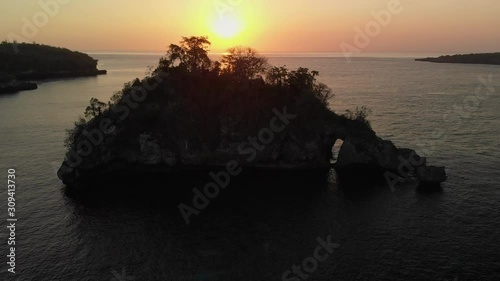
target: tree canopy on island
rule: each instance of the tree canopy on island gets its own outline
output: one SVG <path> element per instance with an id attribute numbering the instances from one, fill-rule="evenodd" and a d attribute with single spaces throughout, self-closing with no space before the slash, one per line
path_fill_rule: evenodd
<path id="1" fill-rule="evenodd" d="M 15 76 L 25 72 L 45 72 L 68 71 L 95 71 L 97 66 L 97 61 L 88 55 L 80 52 L 71 51 L 70 49 L 54 47 L 35 43 L 21 43 L 2 41 L 0 45 L 0 73 L 4 73 Z"/>
<path id="2" fill-rule="evenodd" d="M 318 72 L 303 68 L 291 71 L 284 66 L 270 66 L 265 58 L 249 47 L 236 47 L 229 49 L 220 62 L 211 60 L 208 55 L 210 43 L 207 37 L 183 37 L 181 43 L 170 45 L 158 65 L 147 77 L 127 83 L 122 90 L 114 94 L 109 103 L 103 103 L 93 98 L 85 114 L 68 133 L 66 144 L 68 148 L 78 150 L 77 143 L 87 137 L 85 131 L 98 130 L 103 122 L 111 123 L 113 131 L 105 134 L 105 140 L 99 144 L 99 151 L 136 142 L 140 134 L 149 133 L 161 139 L 162 145 L 181 150 L 188 144 L 190 148 L 205 150 L 215 149 L 223 144 L 234 143 L 246 138 L 269 124 L 269 120 L 273 117 L 273 109 L 281 109 L 285 107 L 298 117 L 286 129 L 301 141 L 306 141 L 317 137 L 317 132 L 333 124 L 330 120 L 359 122 L 361 127 L 367 127 L 366 115 L 345 117 L 339 116 L 329 109 L 328 104 L 333 95 L 331 89 L 324 84 L 317 81 Z"/>

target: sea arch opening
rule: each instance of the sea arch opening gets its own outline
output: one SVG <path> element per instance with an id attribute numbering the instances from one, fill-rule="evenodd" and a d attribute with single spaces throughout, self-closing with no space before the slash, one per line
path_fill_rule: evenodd
<path id="1" fill-rule="evenodd" d="M 344 143 L 345 142 L 341 139 L 337 139 L 333 145 L 331 150 L 332 154 L 332 157 L 330 161 L 331 164 L 336 164 L 338 160 L 340 151 Z"/>

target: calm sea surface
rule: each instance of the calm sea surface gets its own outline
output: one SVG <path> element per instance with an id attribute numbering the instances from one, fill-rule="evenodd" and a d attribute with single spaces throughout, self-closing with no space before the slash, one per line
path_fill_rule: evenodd
<path id="1" fill-rule="evenodd" d="M 369 118 L 380 137 L 391 139 L 399 146 L 415 148 L 433 164 L 446 166 L 449 176 L 441 192 L 421 192 L 411 185 L 400 186 L 394 193 L 388 188 L 367 185 L 364 192 L 351 193 L 339 187 L 333 178 L 324 188 L 310 187 L 316 183 L 303 182 L 304 193 L 257 194 L 250 192 L 233 203 L 224 202 L 223 196 L 213 200 L 208 208 L 193 218 L 190 225 L 185 224 L 175 204 L 161 204 L 168 198 L 153 198 L 138 185 L 134 198 L 119 200 L 100 200 L 84 202 L 67 197 L 55 173 L 65 154 L 63 143 L 65 132 L 83 112 L 92 96 L 105 101 L 126 82 L 145 75 L 148 66 L 157 64 L 158 55 L 131 55 L 95 54 L 101 69 L 108 69 L 107 76 L 41 82 L 38 90 L 0 96 L 0 176 L 4 178 L 0 191 L 0 217 L 1 225 L 0 248 L 0 280 L 133 280 L 205 280 L 282 280 L 282 274 L 313 254 L 319 237 L 325 239 L 330 235 L 332 241 L 341 245 L 312 273 L 307 273 L 309 280 L 500 280 L 500 66 L 418 63 L 409 58 L 356 58 L 349 64 L 343 58 L 282 56 L 269 59 L 273 65 L 302 66 L 321 71 L 319 80 L 330 86 L 335 94 L 330 106 L 338 112 L 365 105 L 373 111 Z M 8 168 L 15 168 L 17 179 L 16 275 L 7 274 L 7 216 L 6 181 Z M 255 183 L 245 183 L 249 191 Z"/>

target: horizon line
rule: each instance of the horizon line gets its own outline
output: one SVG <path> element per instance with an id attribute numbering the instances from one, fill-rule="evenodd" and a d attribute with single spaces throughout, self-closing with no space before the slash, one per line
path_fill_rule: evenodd
<path id="1" fill-rule="evenodd" d="M 382 51 L 378 52 L 363 52 L 356 54 L 352 54 L 352 57 L 360 58 L 367 57 L 419 57 L 423 55 L 439 56 L 444 55 L 467 54 L 473 54 L 470 52 L 434 52 L 428 51 L 424 52 L 414 51 Z M 295 57 L 300 56 L 313 57 L 345 57 L 344 52 L 260 52 L 258 53 L 265 56 L 267 55 L 281 57 L 291 56 Z M 152 51 L 80 51 L 88 54 L 101 55 L 158 55 L 162 56 L 166 52 Z M 217 56 L 226 54 L 226 52 L 209 52 L 209 55 Z"/>

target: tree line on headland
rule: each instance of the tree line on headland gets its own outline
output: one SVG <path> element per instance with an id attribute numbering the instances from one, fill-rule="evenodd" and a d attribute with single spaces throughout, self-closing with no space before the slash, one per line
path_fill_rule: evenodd
<path id="1" fill-rule="evenodd" d="M 64 48 L 60 48 L 34 43 L 21 43 L 4 41 L 0 43 L 0 76 L 0 93 L 4 92 L 14 92 L 22 90 L 36 89 L 36 84 L 28 81 L 47 79 L 54 79 L 74 77 L 93 76 L 106 74 L 106 70 L 97 70 L 97 61 L 88 55 L 80 52 L 71 51 Z"/>

